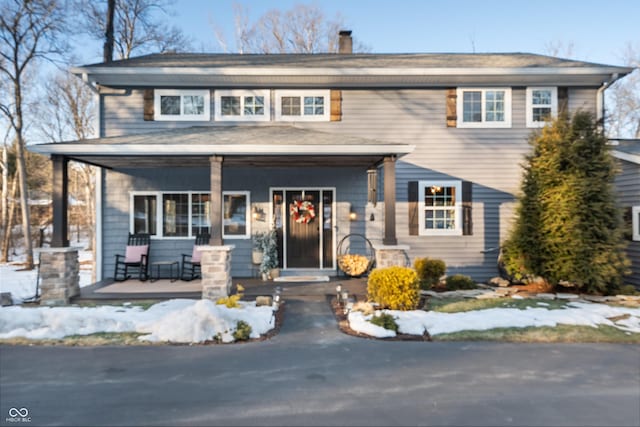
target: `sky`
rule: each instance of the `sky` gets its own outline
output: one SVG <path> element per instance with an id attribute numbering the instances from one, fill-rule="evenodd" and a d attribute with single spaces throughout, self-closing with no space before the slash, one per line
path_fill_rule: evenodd
<path id="1" fill-rule="evenodd" d="M 314 4 L 320 7 L 329 19 L 339 14 L 357 39 L 376 53 L 435 52 L 516 52 L 549 53 L 546 47 L 549 43 L 559 43 L 563 46 L 573 45 L 572 58 L 614 65 L 623 65 L 623 53 L 628 42 L 640 45 L 640 1 L 636 0 L 501 0 L 317 0 L 312 2 L 295 0 L 175 0 L 174 16 L 169 19 L 192 38 L 196 49 L 214 52 L 221 50 L 212 30 L 212 22 L 223 31 L 228 42 L 232 44 L 234 39 L 234 3 L 242 5 L 249 11 L 250 22 L 271 9 L 287 10 L 299 3 Z"/>

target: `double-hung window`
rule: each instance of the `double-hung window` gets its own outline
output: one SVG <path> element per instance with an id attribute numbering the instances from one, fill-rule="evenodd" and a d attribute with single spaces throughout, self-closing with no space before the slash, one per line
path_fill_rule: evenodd
<path id="1" fill-rule="evenodd" d="M 457 88 L 457 126 L 462 128 L 467 127 L 502 128 L 511 127 L 511 88 Z"/>
<path id="2" fill-rule="evenodd" d="M 330 90 L 277 90 L 275 97 L 275 112 L 276 120 L 281 121 L 330 121 Z"/>
<path id="3" fill-rule="evenodd" d="M 208 90 L 167 90 L 159 89 L 154 91 L 154 119 L 160 121 L 206 121 L 210 120 L 210 94 Z"/>
<path id="4" fill-rule="evenodd" d="M 462 235 L 462 181 L 418 181 L 418 205 L 419 235 Z"/>
<path id="5" fill-rule="evenodd" d="M 541 127 L 545 125 L 545 121 L 556 116 L 558 107 L 557 97 L 557 87 L 528 87 L 526 90 L 526 123 L 527 127 Z"/>
<path id="6" fill-rule="evenodd" d="M 214 118 L 218 121 L 270 121 L 270 90 L 215 90 L 215 109 Z"/>
<path id="7" fill-rule="evenodd" d="M 223 237 L 229 239 L 250 238 L 250 219 L 249 215 L 250 207 L 250 193 L 247 191 L 223 191 Z"/>

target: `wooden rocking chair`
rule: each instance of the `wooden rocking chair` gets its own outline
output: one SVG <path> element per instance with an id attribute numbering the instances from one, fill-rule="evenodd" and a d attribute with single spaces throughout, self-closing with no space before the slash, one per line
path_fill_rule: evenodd
<path id="1" fill-rule="evenodd" d="M 146 281 L 149 277 L 149 260 L 150 234 L 135 234 L 129 233 L 128 241 L 126 249 L 125 255 L 116 254 L 116 258 L 114 276 L 114 281 L 123 281 L 131 278 L 130 271 L 137 272 L 139 280 Z"/>
<path id="2" fill-rule="evenodd" d="M 182 254 L 182 261 L 181 280 L 190 281 L 201 277 L 201 264 L 200 260 L 201 256 L 201 252 L 196 248 L 199 246 L 208 245 L 210 240 L 210 235 L 206 232 L 201 234 L 197 235 L 192 254 Z"/>

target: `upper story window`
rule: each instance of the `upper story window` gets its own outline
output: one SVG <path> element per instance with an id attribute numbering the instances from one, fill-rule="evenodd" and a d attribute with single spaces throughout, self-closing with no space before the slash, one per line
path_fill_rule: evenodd
<path id="1" fill-rule="evenodd" d="M 419 225 L 419 235 L 462 235 L 462 181 L 418 181 Z"/>
<path id="2" fill-rule="evenodd" d="M 215 105 L 216 105 L 214 118 L 218 121 L 270 121 L 270 99 L 269 90 L 215 90 Z"/>
<path id="3" fill-rule="evenodd" d="M 527 127 L 544 127 L 545 121 L 556 116 L 557 114 L 558 104 L 557 87 L 528 87 L 526 90 L 526 123 Z"/>
<path id="4" fill-rule="evenodd" d="M 511 88 L 457 88 L 457 117 L 458 115 L 457 127 L 463 128 L 468 127 L 501 128 L 511 127 Z"/>
<path id="5" fill-rule="evenodd" d="M 275 95 L 276 101 L 275 110 L 276 120 L 281 121 L 330 121 L 330 90 L 278 90 Z"/>
<path id="6" fill-rule="evenodd" d="M 210 94 L 208 90 L 163 90 L 159 89 L 154 91 L 154 119 L 161 121 L 208 121 L 210 118 Z"/>

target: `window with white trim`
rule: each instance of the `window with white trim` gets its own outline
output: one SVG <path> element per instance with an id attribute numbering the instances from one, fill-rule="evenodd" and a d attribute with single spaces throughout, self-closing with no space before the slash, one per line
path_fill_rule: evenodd
<path id="1" fill-rule="evenodd" d="M 330 90 L 279 90 L 275 92 L 275 112 L 276 120 L 281 121 L 330 121 Z"/>
<path id="2" fill-rule="evenodd" d="M 548 119 L 555 117 L 557 114 L 558 104 L 557 87 L 528 87 L 526 90 L 526 123 L 527 127 L 543 127 Z"/>
<path id="3" fill-rule="evenodd" d="M 270 121 L 270 90 L 216 90 L 214 94 L 215 98 L 214 119 L 218 121 Z"/>
<path id="4" fill-rule="evenodd" d="M 511 88 L 457 88 L 457 127 L 462 128 L 471 128 L 475 127 L 492 128 L 504 128 L 511 127 Z"/>
<path id="5" fill-rule="evenodd" d="M 418 213 L 419 225 L 419 235 L 462 235 L 462 181 L 418 181 L 418 199 L 419 209 Z"/>
<path id="6" fill-rule="evenodd" d="M 250 238 L 250 231 L 250 193 L 247 191 L 223 191 L 223 238 L 231 239 Z"/>
<path id="7" fill-rule="evenodd" d="M 210 92 L 207 90 L 185 90 L 163 89 L 158 89 L 154 91 L 154 119 L 160 121 L 210 121 Z"/>
<path id="8" fill-rule="evenodd" d="M 210 217 L 211 200 L 210 193 L 204 192 L 131 192 L 130 229 L 131 233 L 147 233 L 157 238 L 192 238 L 203 233 L 211 234 Z M 223 237 L 231 239 L 250 238 L 250 191 L 224 191 L 223 196 Z"/>
<path id="9" fill-rule="evenodd" d="M 632 240 L 635 241 L 640 241 L 640 205 L 638 206 L 633 206 L 632 209 Z"/>

